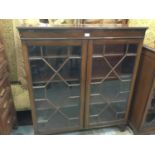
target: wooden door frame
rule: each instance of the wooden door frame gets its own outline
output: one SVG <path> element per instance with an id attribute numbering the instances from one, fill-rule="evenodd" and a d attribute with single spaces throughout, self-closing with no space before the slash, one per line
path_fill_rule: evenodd
<path id="1" fill-rule="evenodd" d="M 88 40 L 83 40 L 83 41 L 78 39 L 73 41 L 73 40 L 68 39 L 64 41 L 62 40 L 52 40 L 47 42 L 46 40 L 38 41 L 30 41 L 32 40 L 24 41 L 22 43 L 22 48 L 24 60 L 24 65 L 26 73 L 26 77 L 28 84 L 28 88 L 30 99 L 31 108 L 32 118 L 33 125 L 35 134 L 42 134 L 57 133 L 66 131 L 70 131 L 79 130 L 83 129 L 84 123 L 84 105 L 85 99 L 84 101 L 85 95 L 85 87 L 86 71 L 86 67 L 87 49 Z M 30 66 L 29 59 L 28 46 L 36 46 L 34 45 L 39 46 L 68 46 L 66 45 L 75 46 L 80 46 L 81 48 L 81 63 L 80 88 L 80 125 L 77 129 L 76 127 L 72 128 L 61 128 L 60 131 L 56 130 L 49 129 L 48 133 L 40 132 L 38 129 L 37 124 L 37 120 L 36 107 L 34 101 L 34 97 L 32 87 L 32 80 Z"/>
<path id="2" fill-rule="evenodd" d="M 88 45 L 88 50 L 87 69 L 86 86 L 86 91 L 85 108 L 85 128 L 93 128 L 98 126 L 101 127 L 115 125 L 123 124 L 127 124 L 128 122 L 128 117 L 130 109 L 132 97 L 133 95 L 135 82 L 137 74 L 139 63 L 140 58 L 142 49 L 143 42 L 143 38 L 141 39 L 142 38 L 132 39 L 130 38 L 122 39 L 121 38 L 116 40 L 112 39 L 105 39 L 91 40 L 90 38 Z M 137 44 L 137 52 L 136 50 L 137 55 L 135 57 L 135 62 L 132 75 L 129 93 L 128 98 L 127 108 L 126 111 L 125 118 L 117 121 L 111 121 L 111 123 L 109 123 L 109 125 L 105 123 L 102 126 L 100 122 L 99 125 L 89 125 L 89 112 L 90 106 L 89 108 L 90 102 L 90 90 L 91 92 L 90 86 L 92 74 L 92 59 L 93 49 L 94 43 L 103 44 L 108 43 L 106 44 L 115 43 L 130 43 Z"/>
<path id="3" fill-rule="evenodd" d="M 93 40 L 89 40 L 88 44 L 87 55 L 87 65 L 86 76 L 85 91 L 86 89 L 85 98 L 85 116 L 84 121 L 85 119 L 84 123 L 84 127 L 87 128 L 88 128 L 89 124 L 89 111 L 90 107 L 89 109 L 90 101 L 90 85 L 91 81 L 92 69 L 92 60 L 93 44 Z"/>

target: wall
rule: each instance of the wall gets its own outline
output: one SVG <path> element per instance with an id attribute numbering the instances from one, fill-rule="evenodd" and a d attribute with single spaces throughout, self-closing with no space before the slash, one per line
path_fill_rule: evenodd
<path id="1" fill-rule="evenodd" d="M 131 26 L 147 26 L 148 28 L 148 30 L 146 32 L 144 43 L 145 44 L 151 47 L 155 48 L 155 19 L 141 19 L 135 20 L 137 19 L 131 19 L 131 21 L 130 19 L 128 23 L 130 27 Z"/>

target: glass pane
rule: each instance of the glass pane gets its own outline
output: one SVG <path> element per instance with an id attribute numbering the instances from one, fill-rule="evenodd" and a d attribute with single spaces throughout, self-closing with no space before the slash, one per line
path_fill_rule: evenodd
<path id="1" fill-rule="evenodd" d="M 79 46 L 63 46 L 59 45 L 61 46 L 29 46 L 29 54 L 30 58 L 33 57 L 45 57 L 49 56 L 48 57 L 52 56 L 53 58 L 56 57 L 56 56 L 61 58 L 65 58 L 69 56 L 81 56 L 81 47 Z"/>
<path id="2" fill-rule="evenodd" d="M 148 107 L 147 112 L 146 118 L 144 123 L 144 127 L 154 127 L 155 125 L 155 90 L 154 88 L 153 92 L 150 106 Z"/>
<path id="3" fill-rule="evenodd" d="M 135 53 L 137 50 L 137 46 L 138 48 L 137 44 L 130 44 L 129 46 L 128 53 Z"/>
<path id="4" fill-rule="evenodd" d="M 102 45 L 104 46 L 98 45 L 94 45 L 94 50 L 93 54 L 95 55 L 96 54 L 102 55 L 113 54 L 121 54 L 125 53 L 126 49 L 126 45 L 122 44 L 116 44 L 110 45 L 112 44 L 108 44 L 106 45 Z"/>
<path id="5" fill-rule="evenodd" d="M 37 46 L 31 46 L 27 49 L 29 49 L 29 55 L 30 57 L 37 56 L 41 56 L 41 47 Z"/>
<path id="6" fill-rule="evenodd" d="M 57 82 L 51 82 L 47 85 L 46 90 L 47 96 L 48 100 L 49 100 L 54 104 L 57 106 L 62 106 L 60 107 L 65 106 L 63 107 L 68 106 L 72 106 L 74 105 L 79 106 L 79 101 L 78 103 L 75 99 L 73 104 L 73 102 L 70 102 L 70 98 L 71 99 L 75 97 L 78 97 L 79 99 L 80 95 L 80 87 L 78 86 L 69 86 L 60 80 Z M 70 104 L 72 103 L 73 105 Z"/>
<path id="7" fill-rule="evenodd" d="M 33 91 L 35 100 L 37 117 L 38 129 L 39 131 L 56 130 L 70 128 L 76 128 L 80 127 L 80 91 L 81 57 L 81 46 L 57 46 L 59 47 L 53 46 L 30 46 L 29 48 L 31 75 L 32 75 Z"/>
<path id="8" fill-rule="evenodd" d="M 121 56 L 125 54 L 127 52 L 128 55 L 132 53 L 134 53 L 132 54 L 136 53 L 137 49 L 137 44 L 107 44 L 102 46 L 98 45 L 94 45 L 94 48 L 93 57 L 97 57 L 110 56 Z"/>
<path id="9" fill-rule="evenodd" d="M 53 59 L 47 58 L 45 59 L 50 65 L 51 67 L 52 65 L 53 70 L 55 70 L 59 71 L 57 75 L 58 75 L 58 77 L 65 79 L 67 81 L 75 81 L 75 80 L 77 81 L 78 79 L 78 83 L 80 83 L 79 79 L 81 64 L 80 66 L 81 62 L 81 59 L 73 59 L 65 58 L 67 59 L 61 58 L 55 58 Z"/>
<path id="10" fill-rule="evenodd" d="M 30 69 L 31 67 L 32 82 L 35 83 L 40 82 L 44 82 L 50 79 L 50 78 L 54 73 L 54 72 L 45 61 L 40 59 L 41 60 L 30 60 L 30 67 L 31 65 Z"/>
<path id="11" fill-rule="evenodd" d="M 90 110 L 89 121 L 90 125 L 102 123 L 101 124 L 107 123 L 109 121 L 114 121 L 124 119 L 128 102 L 128 99 L 132 76 L 135 60 L 136 55 L 129 55 L 129 48 L 131 52 L 131 47 L 133 53 L 136 53 L 136 48 L 134 48 L 130 45 L 126 44 L 110 44 L 106 45 L 94 45 L 94 47 L 92 59 L 92 74 L 91 85 L 90 106 Z M 97 54 L 101 54 L 97 56 L 94 55 Z"/>
<path id="12" fill-rule="evenodd" d="M 40 99 L 41 98 L 45 98 L 45 86 L 41 86 L 37 85 L 39 86 L 33 86 L 33 92 L 34 98 Z"/>
<path id="13" fill-rule="evenodd" d="M 122 44 L 109 44 L 105 46 L 105 53 L 108 54 L 112 53 L 117 54 L 124 54 L 126 50 L 126 46 L 128 45 Z"/>

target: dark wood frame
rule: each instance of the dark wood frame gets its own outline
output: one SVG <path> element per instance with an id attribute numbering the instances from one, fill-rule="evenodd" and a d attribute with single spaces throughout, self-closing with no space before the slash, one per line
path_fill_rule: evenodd
<path id="1" fill-rule="evenodd" d="M 40 132 L 37 127 L 37 122 L 36 113 L 35 109 L 36 109 L 34 102 L 33 104 L 34 98 L 34 97 L 32 89 L 32 81 L 29 61 L 28 50 L 27 45 L 36 45 L 40 46 L 51 45 L 55 46 L 58 45 L 58 46 L 71 45 L 71 46 L 78 45 L 82 47 L 81 56 L 82 59 L 81 64 L 81 79 L 80 77 L 81 83 L 80 93 L 81 98 L 80 117 L 80 128 L 67 129 L 63 128 L 62 130 L 65 131 L 72 130 L 70 131 L 79 130 L 83 128 L 84 121 L 83 123 L 84 107 L 84 101 L 85 87 L 85 82 L 86 62 L 87 46 L 87 42 L 85 39 L 84 41 L 76 40 L 72 41 L 68 40 L 62 41 L 53 40 L 49 42 L 43 41 L 38 43 L 38 42 L 29 41 L 26 43 L 22 43 L 24 58 L 25 65 L 27 76 L 28 86 L 30 98 L 31 103 L 32 107 L 32 117 L 34 129 L 36 134 L 46 134 L 44 132 Z M 48 133 L 54 133 L 61 132 L 61 129 L 60 131 L 58 130 L 49 130 Z"/>
<path id="2" fill-rule="evenodd" d="M 137 73 L 139 62 L 140 57 L 141 53 L 141 49 L 142 47 L 143 41 L 138 39 L 129 39 L 121 40 L 123 39 L 113 40 L 105 40 L 101 39 L 103 40 L 90 40 L 88 48 L 89 53 L 88 54 L 88 58 L 87 73 L 86 92 L 86 104 L 85 123 L 85 127 L 88 128 L 92 128 L 92 126 L 89 126 L 88 120 L 89 110 L 89 102 L 90 90 L 91 76 L 92 58 L 93 46 L 93 42 L 98 44 L 111 43 L 137 43 L 138 45 L 138 46 L 135 63 L 134 69 L 132 77 L 132 82 L 130 87 L 130 91 L 128 101 L 128 105 L 126 114 L 124 119 L 117 121 L 116 121 L 109 123 L 108 121 L 106 125 L 106 123 L 102 125 L 94 125 L 94 127 L 107 126 L 114 125 L 112 124 L 118 125 L 127 124 L 129 111 L 130 107 L 131 99 L 132 99 L 132 95 L 134 87 L 135 80 Z"/>
<path id="3" fill-rule="evenodd" d="M 103 127 L 107 126 L 118 125 L 126 125 L 127 123 L 130 106 L 131 99 L 133 92 L 134 85 L 141 52 L 144 36 L 146 28 L 138 27 L 134 28 L 134 27 L 129 28 L 127 27 L 110 27 L 112 28 L 106 27 L 79 27 L 18 27 L 18 28 L 22 42 L 23 53 L 24 57 L 26 72 L 28 83 L 28 87 L 29 91 L 32 110 L 32 114 L 34 129 L 36 134 L 47 134 L 47 132 L 43 133 L 39 133 L 36 122 L 35 104 L 33 102 L 32 81 L 30 73 L 30 68 L 28 58 L 28 52 L 27 45 L 62 45 L 62 43 L 65 45 L 72 45 L 74 42 L 74 40 L 80 40 L 82 47 L 82 55 L 83 59 L 82 64 L 82 71 L 81 80 L 83 81 L 81 85 L 82 86 L 81 97 L 81 101 L 83 114 L 81 111 L 81 119 L 84 119 L 81 123 L 81 129 L 71 129 L 70 131 L 86 129 L 90 128 L 88 125 L 88 117 L 89 111 L 88 107 L 89 103 L 89 92 L 90 90 L 89 85 L 91 74 L 91 59 L 93 42 L 119 42 L 131 42 L 138 43 L 137 56 L 135 64 L 131 87 L 130 92 L 127 111 L 125 120 L 117 121 L 109 124 L 101 125 L 94 126 L 93 128 Z M 57 133 L 67 131 L 64 129 L 55 131 L 51 131 L 50 128 L 48 133 Z M 90 34 L 90 36 L 85 36 L 85 34 Z"/>
<path id="4" fill-rule="evenodd" d="M 137 78 L 136 81 L 135 89 L 132 103 L 132 107 L 130 117 L 129 123 L 135 134 L 146 134 L 155 133 L 155 126 L 153 127 L 145 127 L 143 126 L 145 121 L 148 108 L 150 106 L 152 98 L 152 94 L 153 90 L 155 87 L 155 50 L 146 46 L 144 47 L 143 47 L 141 60 Z"/>

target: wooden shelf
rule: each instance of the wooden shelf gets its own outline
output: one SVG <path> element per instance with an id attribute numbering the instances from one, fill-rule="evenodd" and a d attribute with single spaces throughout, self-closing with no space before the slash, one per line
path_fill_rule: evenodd
<path id="1" fill-rule="evenodd" d="M 48 122 L 48 119 L 43 119 L 43 117 L 40 116 L 40 117 L 38 117 L 38 121 L 37 121 L 38 123 L 47 123 Z M 69 120 L 77 120 L 77 119 L 80 119 L 78 117 L 71 117 L 69 118 L 69 116 L 66 113 L 64 113 L 66 116 L 68 116 L 68 118 Z M 71 110 L 70 108 L 72 108 L 73 106 L 72 107 L 71 106 L 66 108 L 68 108 L 68 110 Z M 51 109 L 47 109 L 47 111 Z M 63 108 L 64 110 L 66 107 Z M 62 110 L 62 107 L 61 110 Z M 46 110 L 44 112 L 46 111 Z M 75 106 L 74 106 L 75 107 Z M 56 109 L 55 109 L 56 110 Z M 79 111 L 80 112 L 80 111 Z M 63 113 L 63 112 L 62 113 Z"/>
<path id="2" fill-rule="evenodd" d="M 94 55 L 91 57 L 96 58 L 111 57 L 117 57 L 122 56 L 122 57 L 126 54 L 122 53 L 110 53 L 106 54 L 92 54 Z M 138 55 L 134 53 L 129 53 L 125 55 L 128 57 L 132 57 Z"/>
<path id="3" fill-rule="evenodd" d="M 94 105 L 102 105 L 103 103 L 103 105 L 108 103 L 99 102 L 95 102 L 90 104 L 93 106 Z M 120 99 L 112 101 L 110 102 L 113 103 L 117 103 L 115 104 L 122 102 L 128 102 L 125 100 L 118 100 Z"/>
<path id="4" fill-rule="evenodd" d="M 60 110 L 62 108 L 68 108 L 77 107 L 78 109 L 79 105 L 74 105 L 76 104 L 72 105 L 74 104 L 70 105 L 67 105 L 59 106 Z M 47 106 L 49 107 L 36 108 L 38 111 L 42 111 L 52 109 L 52 106 Z M 55 109 L 54 107 L 53 109 Z"/>
<path id="5" fill-rule="evenodd" d="M 36 60 L 42 60 L 43 58 L 46 59 L 68 59 L 66 58 L 73 59 L 81 59 L 81 56 L 69 56 L 65 55 L 62 55 L 58 56 L 33 56 L 29 57 L 29 60 L 33 61 Z"/>
<path id="6" fill-rule="evenodd" d="M 123 80 L 122 81 L 126 82 L 130 82 L 131 80 L 131 75 L 126 75 L 128 76 L 121 76 L 119 77 Z M 99 76 L 101 75 L 93 77 L 92 76 L 92 81 L 95 80 L 101 80 L 106 76 Z M 109 76 L 105 79 L 108 80 L 120 80 L 115 76 Z M 95 82 L 90 82 L 93 83 Z"/>
<path id="7" fill-rule="evenodd" d="M 80 79 L 74 78 L 65 78 L 64 77 L 65 81 L 70 82 L 76 81 L 80 81 Z M 31 82 L 34 84 L 45 84 L 49 81 L 47 80 L 41 80 L 43 81 L 39 81 Z M 63 82 L 62 80 L 53 80 L 51 81 L 50 82 L 50 83 Z M 80 83 L 77 83 L 77 85 L 80 85 Z M 68 84 L 73 85 L 75 84 L 70 84 L 70 83 Z"/>
<path id="8" fill-rule="evenodd" d="M 68 58 L 71 59 L 81 59 L 81 56 L 73 56 L 61 55 L 59 56 L 33 56 L 29 57 L 29 60 L 33 61 L 36 60 L 41 60 L 42 58 L 47 59 L 61 59 L 59 58 L 64 59 Z M 96 58 L 101 58 L 105 56 L 106 57 L 113 57 L 124 56 L 124 54 L 122 53 L 110 53 L 108 54 L 103 54 L 105 55 L 99 54 L 93 54 L 93 56 L 91 57 Z M 133 56 L 136 56 L 136 54 L 134 53 L 129 53 L 125 55 L 131 57 Z"/>
<path id="9" fill-rule="evenodd" d="M 48 123 L 48 120 L 40 119 L 38 119 L 37 123 L 39 124 Z M 75 117 L 74 118 L 70 118 L 69 121 L 75 120 L 79 120 L 79 118 Z"/>

